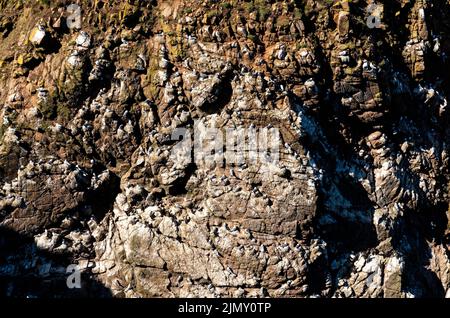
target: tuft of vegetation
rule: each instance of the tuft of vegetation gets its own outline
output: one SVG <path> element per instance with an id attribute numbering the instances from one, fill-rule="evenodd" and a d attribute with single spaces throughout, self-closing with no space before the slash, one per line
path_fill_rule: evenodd
<path id="1" fill-rule="evenodd" d="M 51 2 L 50 0 L 39 0 L 39 3 L 42 5 L 49 6 Z"/>
<path id="2" fill-rule="evenodd" d="M 308 45 L 306 43 L 302 42 L 297 42 L 296 45 L 296 50 L 300 50 L 306 48 L 308 48 Z"/>
<path id="3" fill-rule="evenodd" d="M 255 7 L 258 14 L 258 19 L 259 21 L 263 21 L 269 16 L 271 12 L 271 8 L 270 3 L 266 3 L 266 1 L 264 0 L 255 0 L 254 3 L 254 7 Z"/>
<path id="4" fill-rule="evenodd" d="M 301 19 L 303 15 L 302 11 L 298 8 L 294 8 L 294 17 L 298 19 Z"/>
<path id="5" fill-rule="evenodd" d="M 71 111 L 67 104 L 63 103 L 59 103 L 57 106 L 57 116 L 64 120 L 69 120 L 71 117 Z"/>
<path id="6" fill-rule="evenodd" d="M 222 3 L 220 4 L 221 8 L 226 9 L 230 9 L 232 8 L 232 4 L 228 2 L 224 2 L 226 3 Z"/>
<path id="7" fill-rule="evenodd" d="M 247 2 L 242 4 L 242 7 L 247 14 L 249 14 L 254 11 L 255 11 L 255 7 L 253 3 L 254 2 Z"/>
<path id="8" fill-rule="evenodd" d="M 211 10 L 209 10 L 206 14 L 207 18 L 210 19 L 214 17 L 216 17 L 220 15 L 219 11 L 215 9 Z"/>
<path id="9" fill-rule="evenodd" d="M 0 125 L 0 141 L 2 140 L 4 135 L 6 131 L 6 127 L 4 125 Z"/>
<path id="10" fill-rule="evenodd" d="M 246 37 L 253 42 L 256 42 L 257 38 L 255 35 L 250 34 Z"/>
<path id="11" fill-rule="evenodd" d="M 54 119 L 56 115 L 57 106 L 56 102 L 56 98 L 52 95 L 48 96 L 48 97 L 46 101 L 40 103 L 39 108 L 39 110 L 44 118 L 47 119 Z"/>
<path id="12" fill-rule="evenodd" d="M 48 120 L 52 120 L 58 117 L 64 120 L 69 120 L 71 116 L 71 112 L 70 108 L 67 103 L 61 100 L 60 99 L 57 94 L 54 93 L 48 96 L 46 102 L 41 102 L 39 106 L 39 110 L 44 118 Z"/>

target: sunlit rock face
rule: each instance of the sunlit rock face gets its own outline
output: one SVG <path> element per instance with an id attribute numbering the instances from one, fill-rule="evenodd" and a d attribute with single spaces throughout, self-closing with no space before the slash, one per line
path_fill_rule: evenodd
<path id="1" fill-rule="evenodd" d="M 450 295 L 448 129 L 450 4 L 444 1 L 261 1 L 205 2 L 195 1 L 94 1 L 80 5 L 65 1 L 40 2 L 0 0 L 0 272 L 0 294 L 15 297 L 445 297 Z M 74 268 L 81 272 L 81 288 L 71 288 L 69 273 Z"/>

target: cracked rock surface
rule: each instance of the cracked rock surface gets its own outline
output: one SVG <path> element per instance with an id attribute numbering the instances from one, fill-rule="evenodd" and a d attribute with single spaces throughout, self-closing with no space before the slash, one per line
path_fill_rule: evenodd
<path id="1" fill-rule="evenodd" d="M 0 295 L 16 297 L 406 297 L 450 297 L 449 117 L 450 79 L 450 2 L 446 0 L 272 1 L 254 0 L 212 1 L 184 0 L 162 1 L 117 0 L 79 1 L 81 25 L 70 25 L 69 1 L 0 0 L 0 237 Z M 192 131 L 195 123 L 224 132 L 234 128 L 275 128 L 280 134 L 279 160 L 275 163 L 261 162 L 199 164 L 172 156 L 178 144 L 172 138 L 178 127 Z M 82 272 L 82 289 L 68 289 L 66 267 L 76 263 Z M 371 14 L 377 14 L 380 23 L 375 27 L 368 25 Z M 241 155 L 252 156 L 252 148 L 239 148 Z"/>

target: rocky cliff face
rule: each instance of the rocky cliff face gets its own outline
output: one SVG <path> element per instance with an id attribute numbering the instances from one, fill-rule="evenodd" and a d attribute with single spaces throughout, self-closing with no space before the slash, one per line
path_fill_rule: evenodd
<path id="1" fill-rule="evenodd" d="M 261 0 L 87 1 L 0 0 L 0 279 L 1 295 L 37 297 L 99 296 L 134 297 L 220 297 L 442 297 L 450 295 L 449 210 L 449 110 L 447 104 L 450 94 L 450 2 L 446 0 L 265 1 Z M 235 164 L 218 162 L 204 166 L 188 160 L 177 160 L 171 155 L 178 144 L 171 137 L 178 127 L 192 130 L 195 122 L 224 130 L 237 127 L 276 128 L 280 134 L 279 162 L 271 166 L 258 162 Z M 82 289 L 66 288 L 66 266 L 76 263 L 82 272 Z M 240 150 L 249 156 L 253 150 L 244 148 Z"/>

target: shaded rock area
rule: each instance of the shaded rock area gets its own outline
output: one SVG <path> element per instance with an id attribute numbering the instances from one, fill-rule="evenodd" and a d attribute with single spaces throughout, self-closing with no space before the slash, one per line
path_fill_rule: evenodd
<path id="1" fill-rule="evenodd" d="M 74 11 L 67 10 L 72 1 L 0 0 L 0 237 L 0 295 L 15 297 L 186 297 L 450 297 L 449 114 L 447 102 L 450 97 L 450 2 L 434 0 L 285 1 L 199 1 L 195 0 L 153 1 L 125 0 L 76 2 L 80 9 L 80 25 L 72 23 Z M 180 127 L 191 131 L 199 121 L 206 128 L 275 128 L 280 136 L 279 160 L 275 163 L 259 162 L 198 164 L 172 156 L 178 144 L 172 137 Z M 66 267 L 76 263 L 82 272 L 82 289 L 68 289 Z M 240 154 L 252 157 L 252 149 L 243 147 Z"/>

